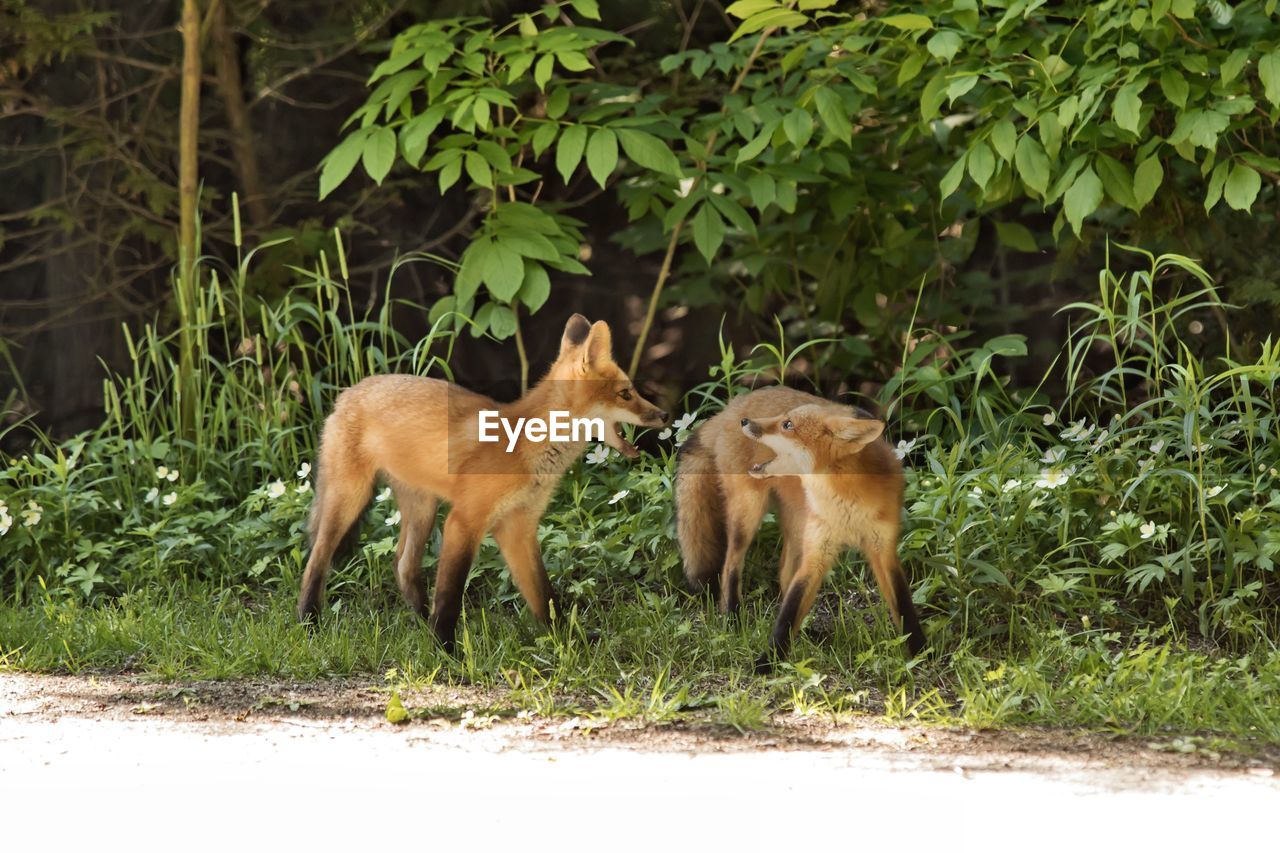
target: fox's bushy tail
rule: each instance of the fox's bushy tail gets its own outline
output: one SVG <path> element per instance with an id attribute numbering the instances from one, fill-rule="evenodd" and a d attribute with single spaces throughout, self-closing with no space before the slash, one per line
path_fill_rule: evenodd
<path id="1" fill-rule="evenodd" d="M 677 534 L 686 578 L 691 588 L 696 591 L 709 587 L 716 589 L 726 550 L 726 531 L 724 504 L 714 458 L 710 449 L 700 441 L 700 430 L 690 435 L 680 450 L 676 474 L 675 497 Z"/>

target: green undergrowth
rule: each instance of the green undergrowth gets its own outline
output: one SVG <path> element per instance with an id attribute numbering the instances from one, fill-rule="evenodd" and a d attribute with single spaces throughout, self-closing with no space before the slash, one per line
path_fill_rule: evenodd
<path id="1" fill-rule="evenodd" d="M 602 724 L 623 720 L 714 723 L 744 731 L 760 729 L 791 713 L 839 719 L 851 714 L 877 714 L 893 722 L 984 728 L 1038 726 L 1139 736 L 1186 745 L 1201 742 L 1247 750 L 1280 743 L 1280 719 L 1274 714 L 1274 698 L 1280 690 L 1280 653 L 1262 647 L 1240 652 L 1191 644 L 1169 623 L 1126 633 L 1101 626 L 1034 624 L 1010 640 L 976 642 L 942 619 L 929 620 L 933 650 L 917 660 L 907 660 L 872 591 L 857 576 L 823 595 L 810 628 L 799 639 L 792 659 L 770 677 L 753 676 L 748 665 L 765 640 L 774 612 L 770 589 L 750 595 L 740 619 L 728 623 L 701 597 L 637 584 L 574 606 L 549 632 L 538 628 L 519 607 L 467 605 L 456 658 L 443 653 L 419 619 L 394 601 L 392 588 L 339 597 L 340 605 L 311 630 L 294 622 L 291 596 L 255 595 L 200 585 L 132 593 L 95 607 L 49 597 L 41 605 L 0 607 L 1 662 L 8 669 L 69 673 L 131 672 L 162 680 L 269 678 L 306 681 L 351 676 L 382 678 L 398 717 L 458 717 L 468 710 L 495 715 L 587 716 Z M 482 707 L 415 705 L 400 694 L 438 685 L 466 685 L 494 691 Z"/>

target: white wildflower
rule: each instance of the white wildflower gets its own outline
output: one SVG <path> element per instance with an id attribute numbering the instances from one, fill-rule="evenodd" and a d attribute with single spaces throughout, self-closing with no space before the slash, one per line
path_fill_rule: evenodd
<path id="1" fill-rule="evenodd" d="M 1165 446 L 1165 442 L 1163 439 L 1159 439 L 1150 446 L 1150 452 L 1154 455 L 1161 453 Z"/>
<path id="2" fill-rule="evenodd" d="M 629 494 L 629 490 L 623 489 L 613 495 L 608 502 L 611 505 L 615 504 L 624 498 Z"/>
<path id="3" fill-rule="evenodd" d="M 1043 416 L 1042 421 L 1045 427 L 1051 426 L 1055 423 L 1056 417 L 1053 412 L 1049 412 Z"/>
<path id="4" fill-rule="evenodd" d="M 28 501 L 27 508 L 21 512 L 24 527 L 33 527 L 41 521 L 42 515 L 42 507 L 35 500 Z"/>
<path id="5" fill-rule="evenodd" d="M 1068 428 L 1060 433 L 1061 438 L 1074 442 L 1079 442 L 1088 439 L 1094 432 L 1095 426 L 1091 424 L 1086 426 L 1086 419 L 1079 419 L 1071 424 Z"/>
<path id="6" fill-rule="evenodd" d="M 296 487 L 296 492 L 301 495 L 310 491 L 311 487 L 309 480 L 306 480 L 301 484 Z"/>
<path id="7" fill-rule="evenodd" d="M 1156 524 L 1153 522 L 1145 522 L 1140 525 L 1139 529 L 1142 540 L 1150 539 L 1156 532 Z"/>
<path id="8" fill-rule="evenodd" d="M 402 516 L 400 511 L 396 510 L 386 519 L 385 524 L 388 526 L 393 526 L 398 525 L 401 521 Z"/>
<path id="9" fill-rule="evenodd" d="M 123 511 L 123 505 L 119 499 L 114 499 L 112 503 L 113 508 L 118 511 Z"/>
<path id="10" fill-rule="evenodd" d="M 269 498 L 276 499 L 284 495 L 286 490 L 285 484 L 278 479 L 269 483 L 266 489 L 266 493 Z"/>
<path id="11" fill-rule="evenodd" d="M 1107 429 L 1103 429 L 1091 444 L 1089 452 L 1092 453 L 1098 451 L 1109 437 L 1111 432 Z"/>
<path id="12" fill-rule="evenodd" d="M 672 428 L 664 428 L 658 435 L 659 440 L 666 440 L 670 438 L 672 434 Z"/>
<path id="13" fill-rule="evenodd" d="M 1225 486 L 1221 485 L 1217 485 L 1206 491 L 1205 496 L 1208 498 L 1214 498 L 1224 490 Z"/>
<path id="14" fill-rule="evenodd" d="M 170 469 L 162 465 L 155 468 L 155 475 L 157 479 L 164 480 L 170 475 Z"/>
<path id="15" fill-rule="evenodd" d="M 162 498 L 162 503 L 166 506 L 171 506 L 176 502 L 178 497 L 176 492 L 171 492 Z"/>
<path id="16" fill-rule="evenodd" d="M 8 510 L 0 507 L 0 536 L 6 535 L 12 525 L 13 520 L 7 511 Z"/>
<path id="17" fill-rule="evenodd" d="M 1054 489 L 1068 481 L 1073 469 L 1054 466 L 1055 467 L 1045 468 L 1040 471 L 1039 479 L 1036 481 L 1035 486 L 1042 489 Z"/>
<path id="18" fill-rule="evenodd" d="M 153 503 L 157 500 L 159 493 L 158 488 L 152 487 L 146 494 L 144 498 L 144 503 Z"/>
<path id="19" fill-rule="evenodd" d="M 1140 471 L 1144 472 L 1153 467 L 1155 463 L 1154 459 L 1148 457 L 1139 460 L 1139 467 Z"/>
<path id="20" fill-rule="evenodd" d="M 688 429 L 694 422 L 699 412 L 695 411 L 686 413 L 674 422 L 673 427 L 677 432 L 683 430 Z"/>
<path id="21" fill-rule="evenodd" d="M 1043 454 L 1040 461 L 1049 465 L 1055 465 L 1062 460 L 1066 452 L 1066 448 L 1059 446 L 1048 450 Z"/>
<path id="22" fill-rule="evenodd" d="M 904 459 L 912 450 L 917 443 L 917 439 L 913 439 L 909 441 L 900 440 L 894 449 L 895 456 L 900 460 Z"/>
<path id="23" fill-rule="evenodd" d="M 687 197 L 689 193 L 692 189 L 695 182 L 695 178 L 681 178 L 677 188 L 674 193 L 681 198 Z"/>
<path id="24" fill-rule="evenodd" d="M 376 495 L 375 500 L 378 502 L 384 502 L 392 496 L 392 491 L 389 486 L 384 488 Z"/>
<path id="25" fill-rule="evenodd" d="M 305 480 L 309 477 L 313 466 L 308 462 L 303 462 L 296 473 L 298 479 Z"/>
<path id="26" fill-rule="evenodd" d="M 165 478 L 168 482 L 174 482 L 180 477 L 180 472 L 175 469 L 168 472 Z"/>
<path id="27" fill-rule="evenodd" d="M 1010 479 L 1005 481 L 1001 488 L 1003 493 L 1008 493 L 1022 486 L 1022 481 L 1017 479 Z"/>
<path id="28" fill-rule="evenodd" d="M 597 445 L 593 450 L 587 453 L 585 460 L 589 465 L 597 465 L 606 461 L 609 455 L 610 451 L 608 447 L 604 445 Z"/>

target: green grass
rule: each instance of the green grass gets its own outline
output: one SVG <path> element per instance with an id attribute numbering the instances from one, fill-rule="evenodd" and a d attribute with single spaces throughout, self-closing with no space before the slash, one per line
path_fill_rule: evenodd
<path id="1" fill-rule="evenodd" d="M 0 606 L 0 658 L 8 668 L 44 672 L 132 672 L 167 680 L 261 678 L 308 680 L 357 675 L 384 678 L 391 691 L 433 685 L 469 685 L 497 691 L 481 712 L 589 715 L 604 723 L 625 719 L 659 723 L 687 720 L 708 721 L 744 730 L 766 727 L 775 714 L 881 714 L 894 721 L 986 728 L 1020 726 L 1066 727 L 1163 739 L 1200 736 L 1241 749 L 1280 744 L 1280 720 L 1274 712 L 1274 697 L 1280 694 L 1280 653 L 1260 647 L 1244 653 L 1190 648 L 1169 625 L 1128 634 L 1100 627 L 1038 625 L 1014 642 L 979 646 L 939 618 L 931 620 L 932 652 L 908 662 L 872 591 L 850 577 L 823 596 L 820 636 L 801 635 L 791 661 L 768 679 L 751 675 L 749 663 L 763 646 L 775 609 L 765 592 L 750 596 L 740 620 L 728 624 L 700 597 L 645 585 L 614 589 L 608 597 L 579 604 L 549 632 L 539 629 L 519 607 L 468 604 L 456 658 L 443 654 L 419 619 L 394 601 L 390 589 L 341 597 L 342 605 L 311 630 L 295 623 L 290 594 L 249 596 L 203 586 L 130 594 L 94 608 L 50 599 L 40 606 Z M 409 706 L 409 715 L 443 711 Z"/>

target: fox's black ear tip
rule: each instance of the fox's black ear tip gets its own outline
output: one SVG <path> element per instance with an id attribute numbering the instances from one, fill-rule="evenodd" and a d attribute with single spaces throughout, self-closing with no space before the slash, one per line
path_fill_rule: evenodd
<path id="1" fill-rule="evenodd" d="M 584 342 L 589 334 L 591 328 L 591 324 L 583 315 L 575 313 L 568 320 L 565 327 L 564 336 L 571 344 L 578 345 Z"/>

